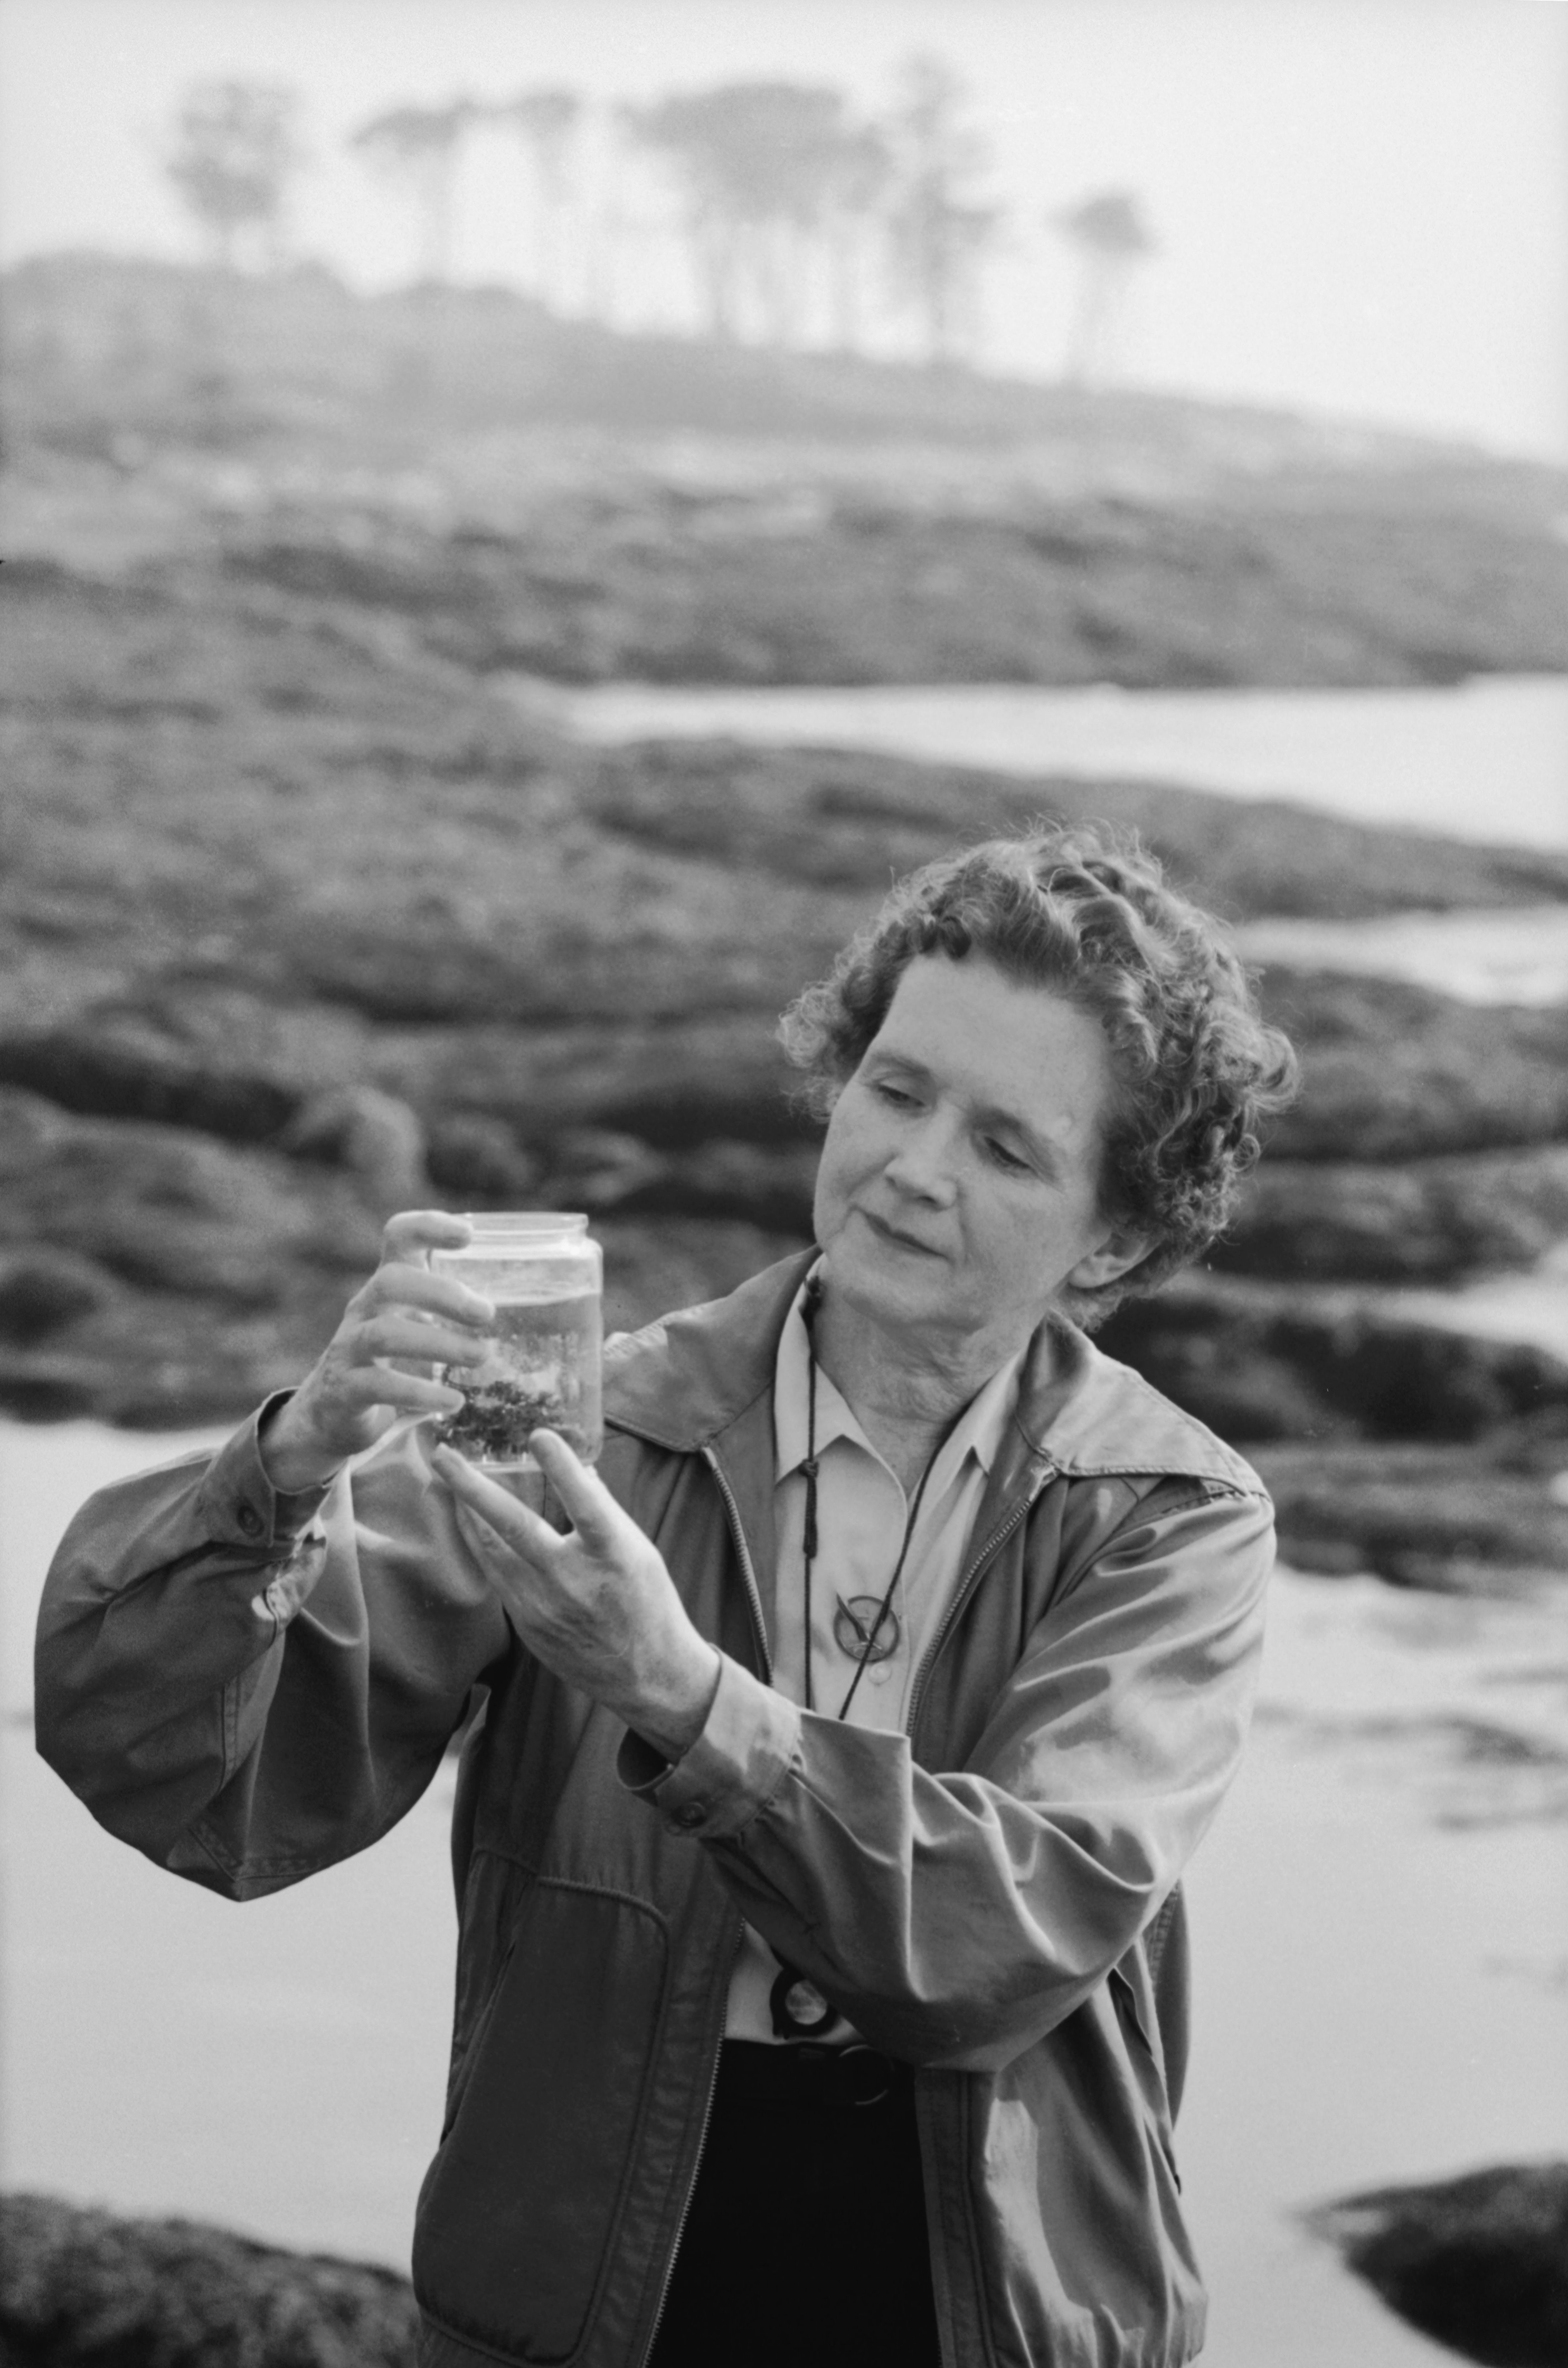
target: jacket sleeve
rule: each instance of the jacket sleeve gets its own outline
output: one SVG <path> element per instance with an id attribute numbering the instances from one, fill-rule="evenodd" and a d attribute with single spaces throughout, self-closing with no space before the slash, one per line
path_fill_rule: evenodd
<path id="1" fill-rule="evenodd" d="M 39 1750 L 108 1830 L 174 1871 L 237 1899 L 270 1892 L 368 1846 L 411 1808 L 431 1780 L 474 1684 L 508 1645 L 504 1614 L 457 1533 L 448 1494 L 430 1479 L 417 1432 L 400 1431 L 322 1491 L 288 1498 L 272 1490 L 257 1452 L 258 1414 L 213 1457 L 178 1462 L 102 1490 L 86 1502 L 65 1534 L 45 1583 L 36 1649 L 36 1716 Z"/>
<path id="2" fill-rule="evenodd" d="M 1260 1659 L 1264 1588 L 1272 1559 L 1272 1517 L 1267 1499 L 1180 1482 L 1159 1485 L 1054 1599 L 1000 1688 L 984 1731 L 963 1770 L 934 1773 L 915 1762 L 906 1736 L 846 1725 L 804 1712 L 727 1663 L 705 1735 L 673 1770 L 655 1781 L 628 1762 L 671 1826 L 705 1840 L 741 1911 L 782 1955 L 807 1974 L 870 2041 L 906 2061 L 971 2070 L 1000 2068 L 1076 2009 L 1124 1954 L 1176 1882 L 1238 1766 Z"/>

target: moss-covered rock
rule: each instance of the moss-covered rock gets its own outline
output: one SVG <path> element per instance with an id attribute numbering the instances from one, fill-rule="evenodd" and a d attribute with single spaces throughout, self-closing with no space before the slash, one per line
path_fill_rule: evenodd
<path id="1" fill-rule="evenodd" d="M 1558 2368 L 1568 2356 L 1568 2160 L 1478 2169 L 1448 2180 L 1371 2191 L 1324 2205 L 1309 2214 L 1309 2222 L 1402 2317 L 1448 2349 L 1491 2368 Z"/>
<path id="2" fill-rule="evenodd" d="M 1385 914 L 1552 904 L 1568 895 L 1568 856 L 1555 849 L 1491 847 L 1411 829 L 1370 826 L 1279 799 L 1234 799 L 1173 783 L 1043 773 L 1035 780 L 947 762 L 936 765 L 868 749 L 778 746 L 710 737 L 653 741 L 602 751 L 584 762 L 580 803 L 600 829 L 670 853 L 722 860 L 732 869 L 876 899 L 892 878 L 957 841 L 1018 827 L 1044 812 L 1067 820 L 1108 819 L 1144 837 L 1188 892 L 1233 920 L 1266 916 L 1350 920 Z"/>
<path id="3" fill-rule="evenodd" d="M 338 1275 L 375 1262 L 381 1214 L 347 1182 L 275 1154 L 244 1153 L 180 1127 L 85 1120 L 75 1122 L 28 1175 L 13 1171 L 0 1220 L 0 1244 L 22 1245 L 44 1239 L 138 1288 L 207 1300 L 238 1311 L 272 1306 L 287 1296 L 293 1276 L 312 1269 Z"/>
<path id="4" fill-rule="evenodd" d="M 1568 1363 L 1532 1345 L 1494 1339 L 1385 1312 L 1369 1297 L 1352 1289 L 1295 1290 L 1187 1272 L 1153 1298 L 1125 1301 L 1098 1336 L 1102 1346 L 1134 1366 L 1174 1400 L 1238 1443 L 1283 1439 L 1474 1440 L 1521 1418 L 1568 1411 Z"/>
<path id="5" fill-rule="evenodd" d="M 1384 1163 L 1568 1140 L 1568 1005 L 1530 1008 L 1473 1005 L 1406 981 L 1328 972 L 1297 973 L 1278 965 L 1264 975 L 1263 998 L 1267 1016 L 1289 1031 L 1303 1060 L 1301 1099 L 1271 1130 L 1270 1147 L 1275 1158 Z"/>
<path id="6" fill-rule="evenodd" d="M 1568 1587 L 1568 1507 L 1551 1486 L 1558 1469 L 1568 1467 L 1568 1408 L 1562 1409 L 1555 1442 L 1536 1440 L 1538 1465 L 1509 1455 L 1506 1435 L 1457 1449 L 1389 1441 L 1261 1446 L 1250 1452 L 1275 1501 L 1280 1554 L 1293 1567 L 1331 1578 L 1369 1573 L 1397 1586 L 1451 1592 L 1498 1593 L 1533 1586 Z"/>
<path id="7" fill-rule="evenodd" d="M 1217 1270 L 1278 1280 L 1443 1282 L 1476 1270 L 1529 1268 L 1568 1235 L 1568 1144 L 1507 1152 L 1397 1162 L 1313 1162 L 1267 1156 L 1246 1183 L 1238 1214 L 1210 1259 Z"/>
<path id="8" fill-rule="evenodd" d="M 108 1304 L 116 1294 L 116 1281 L 95 1260 L 66 1249 L 45 1247 L 0 1254 L 0 1342 L 26 1349 Z"/>
<path id="9" fill-rule="evenodd" d="M 0 1159 L 0 1408 L 30 1420 L 88 1413 L 142 1427 L 208 1423 L 241 1411 L 265 1391 L 295 1380 L 324 1343 L 348 1294 L 375 1263 L 385 1213 L 359 1178 L 258 1149 L 234 1147 L 182 1127 L 74 1117 L 42 1104 L 43 1121 L 30 1125 L 34 1099 L 14 1092 L 0 1097 L 0 1128 L 9 1119 Z"/>
<path id="10" fill-rule="evenodd" d="M 264 2245 L 208 2224 L 176 2218 L 120 2217 L 37 2194 L 0 2195 L 0 2356 L 9 2368 L 414 2368 L 418 2316 L 408 2280 L 383 2267 Z"/>

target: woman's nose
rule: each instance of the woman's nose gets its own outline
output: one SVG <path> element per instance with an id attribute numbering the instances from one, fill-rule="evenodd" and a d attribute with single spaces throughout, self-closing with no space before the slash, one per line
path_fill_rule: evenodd
<path id="1" fill-rule="evenodd" d="M 954 1193 L 954 1145 L 949 1130 L 931 1119 L 904 1135 L 884 1171 L 890 1182 L 898 1190 L 931 1202 L 946 1206 Z"/>

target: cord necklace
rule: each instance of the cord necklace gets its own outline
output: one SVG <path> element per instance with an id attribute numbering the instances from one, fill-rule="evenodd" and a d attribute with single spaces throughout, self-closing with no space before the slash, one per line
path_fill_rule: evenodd
<path id="1" fill-rule="evenodd" d="M 909 1508 L 900 1551 L 886 1589 L 868 1627 L 856 1608 L 875 1599 L 839 1599 L 839 1618 L 835 1624 L 835 1640 L 856 1661 L 854 1677 L 835 1715 L 840 1723 L 846 1719 L 867 1668 L 897 1651 L 900 1639 L 899 1622 L 892 1605 L 907 1558 L 926 1486 L 939 1447 L 926 1463 Z M 808 1338 L 808 1452 L 802 1469 L 807 1484 L 802 1541 L 804 1643 L 804 1707 L 814 1709 L 812 1669 L 812 1572 L 819 1548 L 817 1490 L 819 1465 L 815 1444 L 817 1363 L 814 1342 L 814 1326 L 822 1297 L 821 1279 L 813 1275 L 807 1283 L 802 1313 Z M 892 1621 L 892 1634 L 885 1646 L 879 1647 L 884 1625 Z M 846 1631 L 859 1647 L 857 1652 L 846 1639 Z"/>
<path id="2" fill-rule="evenodd" d="M 910 1505 L 900 1551 L 891 1579 L 879 1604 L 874 1598 L 839 1599 L 839 1618 L 835 1624 L 835 1640 L 847 1654 L 852 1650 L 846 1633 L 858 1645 L 854 1676 L 836 1714 L 837 1723 L 845 1722 L 866 1668 L 874 1661 L 889 1658 L 897 1650 L 901 1633 L 892 1603 L 905 1565 L 925 1491 L 938 1449 L 926 1463 Z M 807 1455 L 801 1467 L 807 1488 L 802 1539 L 804 1639 L 804 1708 L 813 1709 L 812 1656 L 812 1571 L 819 1549 L 817 1485 L 820 1465 L 816 1452 L 816 1361 L 813 1327 L 823 1294 L 820 1279 L 814 1274 L 806 1284 L 802 1313 L 809 1339 Z M 790 2041 L 814 2041 L 839 2019 L 839 2011 L 795 1964 L 779 1956 L 779 1971 L 769 1990 L 769 2010 L 775 2038 Z M 866 1602 L 876 1606 L 868 1626 L 857 1609 Z M 878 1649 L 884 1626 L 891 1620 L 892 1633 L 887 1645 Z M 875 2103 L 885 2091 L 885 2086 L 858 2101 Z"/>

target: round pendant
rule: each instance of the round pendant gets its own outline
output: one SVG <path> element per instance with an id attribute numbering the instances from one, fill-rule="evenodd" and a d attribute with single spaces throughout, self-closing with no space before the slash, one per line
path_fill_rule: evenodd
<path id="1" fill-rule="evenodd" d="M 892 1658 L 898 1651 L 902 1639 L 901 1622 L 890 1604 L 884 1611 L 881 1599 L 868 1595 L 858 1595 L 846 1599 L 838 1596 L 833 1624 L 835 1641 L 841 1652 L 851 1659 L 870 1667 Z"/>

